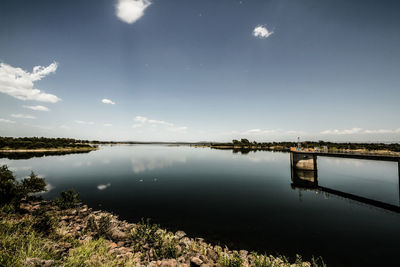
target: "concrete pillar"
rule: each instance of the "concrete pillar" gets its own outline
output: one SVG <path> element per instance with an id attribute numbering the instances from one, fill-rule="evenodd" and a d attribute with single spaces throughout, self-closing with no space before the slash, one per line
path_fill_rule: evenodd
<path id="1" fill-rule="evenodd" d="M 317 169 L 317 157 L 315 154 L 309 153 L 301 153 L 291 152 L 291 164 L 293 168 L 300 170 L 311 170 L 316 171 Z"/>

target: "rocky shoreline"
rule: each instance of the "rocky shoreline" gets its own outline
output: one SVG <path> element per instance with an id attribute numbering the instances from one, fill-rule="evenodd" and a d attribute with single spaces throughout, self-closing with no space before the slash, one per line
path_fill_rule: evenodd
<path id="1" fill-rule="evenodd" d="M 54 245 L 60 255 L 59 260 L 44 259 L 37 257 L 26 257 L 24 266 L 75 266 L 69 258 L 81 258 L 82 246 L 97 245 L 104 250 L 103 254 L 96 256 L 95 265 L 92 258 L 88 261 L 79 261 L 84 266 L 133 266 L 142 267 L 146 266 L 155 267 L 180 267 L 199 266 L 203 267 L 220 266 L 288 266 L 292 267 L 299 266 L 320 266 L 314 259 L 310 262 L 302 261 L 300 255 L 293 264 L 284 257 L 276 257 L 269 255 L 261 255 L 244 250 L 234 251 L 207 243 L 201 238 L 190 238 L 182 231 L 170 232 L 144 221 L 135 224 L 120 220 L 113 214 L 102 211 L 95 211 L 85 205 L 63 210 L 51 201 L 40 200 L 21 203 L 20 209 L 23 211 L 19 217 L 7 218 L 8 221 L 26 220 L 42 209 L 50 217 L 46 220 L 56 220 L 55 230 L 57 237 Z M 113 264 L 109 263 L 106 259 L 112 259 Z M 75 261 L 78 267 L 78 261 Z"/>

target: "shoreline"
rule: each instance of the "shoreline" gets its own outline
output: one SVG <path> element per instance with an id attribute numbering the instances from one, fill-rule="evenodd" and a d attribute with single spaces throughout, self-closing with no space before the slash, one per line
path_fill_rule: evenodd
<path id="1" fill-rule="evenodd" d="M 0 149 L 0 153 L 24 153 L 47 152 L 66 152 L 85 151 L 91 151 L 100 149 L 97 147 L 87 147 L 75 148 L 67 147 L 65 148 L 47 148 L 27 149 Z"/>
<path id="2" fill-rule="evenodd" d="M 299 255 L 290 262 L 288 258 L 281 256 L 263 255 L 243 250 L 233 250 L 206 242 L 201 238 L 188 237 L 185 232 L 180 230 L 173 233 L 143 220 L 137 223 L 132 223 L 120 220 L 117 216 L 105 211 L 93 210 L 86 205 L 80 204 L 74 208 L 60 209 L 54 201 L 43 200 L 22 201 L 20 208 L 21 213 L 16 212 L 7 214 L 1 217 L 1 224 L 18 225 L 39 220 L 56 221 L 49 232 L 39 233 L 38 237 L 45 244 L 51 242 L 56 249 L 53 257 L 41 257 L 33 255 L 26 255 L 22 264 L 26 266 L 73 266 L 79 263 L 79 266 L 111 266 L 162 267 L 187 267 L 191 266 L 204 267 L 226 267 L 230 266 L 257 267 L 273 266 L 308 267 L 327 266 L 323 263 L 318 263 L 320 259 L 312 259 L 311 263 L 303 260 Z"/>

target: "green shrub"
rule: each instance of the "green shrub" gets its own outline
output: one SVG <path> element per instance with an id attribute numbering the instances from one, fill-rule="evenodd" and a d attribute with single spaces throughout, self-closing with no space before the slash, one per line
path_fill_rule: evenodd
<path id="1" fill-rule="evenodd" d="M 243 260 L 240 256 L 238 252 L 235 251 L 233 254 L 221 253 L 220 252 L 218 263 L 217 261 L 217 266 L 222 267 L 239 267 L 243 266 Z"/>
<path id="2" fill-rule="evenodd" d="M 85 233 L 90 232 L 94 233 L 94 237 L 97 238 L 102 238 L 109 239 L 111 236 L 111 227 L 112 225 L 111 220 L 111 216 L 107 215 L 102 215 L 99 219 L 97 223 L 94 216 L 89 216 L 88 221 L 84 230 Z"/>
<path id="3" fill-rule="evenodd" d="M 54 233 L 58 225 L 58 223 L 54 215 L 49 212 L 47 212 L 45 207 L 40 207 L 39 209 L 35 210 L 32 214 L 34 217 L 33 228 L 38 232 L 47 235 Z"/>
<path id="4" fill-rule="evenodd" d="M 19 205 L 22 199 L 27 198 L 31 194 L 46 191 L 46 184 L 44 179 L 39 177 L 32 171 L 31 174 L 28 178 L 24 178 L 21 182 L 18 182 L 15 177 L 11 170 L 9 170 L 7 165 L 2 165 L 0 168 L 0 206 L 9 205 L 13 205 L 14 209 L 19 207 Z"/>
<path id="5" fill-rule="evenodd" d="M 258 255 L 258 254 L 253 252 L 252 255 L 252 266 L 257 267 L 268 267 L 272 265 L 271 261 L 267 255 Z"/>
<path id="6" fill-rule="evenodd" d="M 37 193 L 42 192 L 46 190 L 46 184 L 44 179 L 38 176 L 32 171 L 29 177 L 22 180 L 21 186 L 24 191 L 26 195 L 33 193 Z"/>
<path id="7" fill-rule="evenodd" d="M 317 267 L 322 266 L 320 267 L 325 267 L 327 266 L 324 261 L 322 257 L 318 257 L 316 258 L 313 256 L 311 260 L 311 266 L 313 267 Z"/>
<path id="8" fill-rule="evenodd" d="M 142 219 L 131 232 L 130 237 L 129 237 L 133 242 L 134 251 L 143 252 L 143 256 L 148 260 L 155 260 L 165 258 L 178 258 L 178 247 L 177 249 L 178 242 L 173 235 L 163 230 L 159 229 L 159 225 L 155 224 L 151 224 L 149 219 L 146 220 Z"/>
<path id="9" fill-rule="evenodd" d="M 106 238 L 110 238 L 111 234 L 111 227 L 112 225 L 111 220 L 111 216 L 107 215 L 102 215 L 104 216 L 101 216 L 98 222 L 98 228 L 97 235 L 100 237 Z"/>
<path id="10" fill-rule="evenodd" d="M 74 208 L 78 206 L 80 201 L 79 196 L 80 195 L 73 190 L 71 188 L 70 190 L 61 192 L 60 195 L 60 197 L 55 200 L 56 205 L 61 209 L 65 209 Z"/>

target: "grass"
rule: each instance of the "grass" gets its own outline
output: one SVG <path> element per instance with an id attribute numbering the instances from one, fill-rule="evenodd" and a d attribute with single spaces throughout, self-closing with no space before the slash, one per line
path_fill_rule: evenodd
<path id="1" fill-rule="evenodd" d="M 120 258 L 116 257 L 115 253 L 109 253 L 109 247 L 108 242 L 102 238 L 97 239 L 89 241 L 77 247 L 72 249 L 68 257 L 62 266 L 69 267 L 75 267 L 98 266 L 135 266 L 135 262 L 133 258 Z"/>
<path id="2" fill-rule="evenodd" d="M 219 255 L 219 259 L 217 263 L 217 266 L 220 267 L 239 267 L 243 266 L 244 261 L 243 260 L 240 256 L 238 252 L 235 251 L 233 254 L 228 254 L 224 252 L 221 252 Z"/>
<path id="3" fill-rule="evenodd" d="M 36 257 L 47 260 L 49 259 L 57 261 L 61 260 L 61 253 L 55 249 L 56 242 L 40 233 L 35 230 L 35 219 L 31 217 L 27 217 L 26 219 L 18 220 L 20 219 L 2 213 L 0 224 L 0 266 L 24 266 L 25 259 Z"/>

